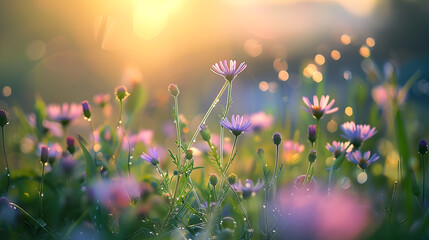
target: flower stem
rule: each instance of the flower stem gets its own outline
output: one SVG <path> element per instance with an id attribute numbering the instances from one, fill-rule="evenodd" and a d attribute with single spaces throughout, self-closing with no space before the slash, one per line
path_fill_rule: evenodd
<path id="1" fill-rule="evenodd" d="M 5 140 L 4 127 L 0 128 L 2 129 L 2 143 L 4 155 L 6 164 L 7 178 L 7 183 L 5 191 L 5 195 L 7 195 L 10 183 L 10 173 L 7 157 L 5 144 Z"/>
<path id="2" fill-rule="evenodd" d="M 276 195 L 276 182 L 277 172 L 279 156 L 279 147 L 280 146 L 276 145 L 276 153 L 275 166 L 273 174 L 272 181 L 271 185 L 273 186 L 273 198 L 275 201 Z M 268 208 L 268 206 L 265 207 Z"/>
<path id="3" fill-rule="evenodd" d="M 212 103 L 210 107 L 204 116 L 193 135 L 193 136 L 187 148 L 188 149 L 190 149 L 192 146 L 198 134 L 201 127 L 206 121 L 208 117 L 216 105 L 219 101 L 219 99 L 225 90 L 228 85 L 228 81 L 225 81 L 224 85 L 223 86 L 216 97 Z"/>
<path id="4" fill-rule="evenodd" d="M 422 184 L 422 204 L 423 210 L 425 209 L 424 205 L 425 201 L 425 182 L 426 184 L 425 175 L 425 171 L 426 173 L 424 161 L 424 156 L 425 155 L 421 154 L 422 168 L 423 183 Z"/>
<path id="5" fill-rule="evenodd" d="M 181 132 L 179 118 L 178 98 L 177 96 L 176 96 L 174 96 L 175 107 L 174 111 L 175 115 L 176 130 L 177 134 L 178 152 L 177 157 L 178 164 L 182 163 L 181 162 Z"/>
<path id="6" fill-rule="evenodd" d="M 329 177 L 328 184 L 328 194 L 330 194 L 332 189 L 332 182 L 333 178 L 334 166 L 336 160 L 334 160 L 334 161 L 330 167 Z M 338 158 L 344 158 L 347 151 L 351 145 L 351 143 L 349 143 L 342 153 L 340 155 Z M 341 165 L 338 166 L 338 167 L 339 168 Z"/>
<path id="7" fill-rule="evenodd" d="M 223 120 L 227 115 L 228 114 L 232 99 L 232 82 L 229 82 L 228 87 L 228 91 L 226 107 L 225 111 L 222 117 Z M 223 166 L 223 150 L 224 132 L 224 128 L 221 124 L 220 127 L 220 143 L 219 147 L 220 165 Z"/>
<path id="8" fill-rule="evenodd" d="M 41 182 L 40 188 L 39 205 L 39 209 L 40 213 L 39 214 L 42 219 L 43 217 L 43 205 L 44 189 L 44 183 L 45 167 L 45 163 L 42 163 L 42 167 Z"/>
<path id="9" fill-rule="evenodd" d="M 229 168 L 232 163 L 233 159 L 233 157 L 235 154 L 234 152 L 238 151 L 236 149 L 236 148 L 238 136 L 235 136 L 231 152 L 229 159 L 227 163 L 224 168 L 225 169 L 220 169 L 220 170 L 222 173 L 221 187 L 223 183 L 226 178 L 226 174 Z M 222 168 L 222 165 L 221 166 Z"/>
<path id="10" fill-rule="evenodd" d="M 94 161 L 96 168 L 98 165 L 97 166 L 97 161 L 96 157 L 97 155 L 94 148 L 95 146 L 95 141 L 94 130 L 94 126 L 91 118 L 89 118 L 88 121 L 90 125 L 91 129 L 92 145 L 92 149 L 94 152 Z"/>

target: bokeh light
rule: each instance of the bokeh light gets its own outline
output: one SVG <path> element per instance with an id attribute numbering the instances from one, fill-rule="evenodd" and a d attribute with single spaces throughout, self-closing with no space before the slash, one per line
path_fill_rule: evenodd
<path id="1" fill-rule="evenodd" d="M 287 71 L 283 70 L 281 70 L 278 74 L 278 78 L 282 81 L 287 81 L 289 78 L 289 73 Z"/>

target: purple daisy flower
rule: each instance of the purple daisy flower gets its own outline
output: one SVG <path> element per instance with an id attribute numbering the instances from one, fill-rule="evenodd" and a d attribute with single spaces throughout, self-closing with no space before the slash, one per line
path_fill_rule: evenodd
<path id="1" fill-rule="evenodd" d="M 357 125 L 352 121 L 344 123 L 340 126 L 340 127 L 344 134 L 340 135 L 350 141 L 353 145 L 355 149 L 357 149 L 361 146 L 362 142 L 368 139 L 374 135 L 377 132 L 375 127 L 371 128 L 370 125 L 363 125 L 359 124 Z"/>
<path id="2" fill-rule="evenodd" d="M 142 153 L 142 155 L 140 157 L 148 162 L 149 162 L 155 166 L 159 164 L 159 159 L 158 154 L 156 150 L 156 148 L 148 148 L 148 153 Z"/>
<path id="3" fill-rule="evenodd" d="M 220 61 L 217 63 L 213 64 L 210 68 L 212 72 L 223 77 L 227 80 L 231 82 L 232 80 L 248 66 L 243 62 L 237 67 L 237 61 L 235 60 L 230 60 L 230 63 L 228 67 L 227 60 L 222 61 L 224 62 Z"/>
<path id="4" fill-rule="evenodd" d="M 263 187 L 264 183 L 264 181 L 260 179 L 258 179 L 256 186 L 254 186 L 253 181 L 249 179 L 246 179 L 245 183 L 243 186 L 241 180 L 239 180 L 239 182 L 231 186 L 236 192 L 240 192 L 242 195 L 244 200 L 245 199 L 246 199 L 257 194 L 255 193 L 257 192 Z"/>
<path id="5" fill-rule="evenodd" d="M 335 102 L 334 98 L 330 103 L 329 100 L 330 99 L 329 95 L 324 96 L 321 96 L 320 103 L 316 95 L 314 95 L 313 98 L 313 105 L 307 97 L 303 97 L 304 102 L 308 108 L 302 107 L 304 110 L 312 114 L 315 119 L 320 119 L 326 114 L 330 114 L 335 112 L 338 111 L 338 108 L 331 108 Z"/>
<path id="6" fill-rule="evenodd" d="M 334 141 L 333 140 L 332 145 L 329 143 L 326 144 L 326 149 L 333 153 L 334 157 L 337 158 L 341 155 L 341 153 L 345 151 L 347 146 L 351 143 L 349 142 L 344 142 Z M 348 147 L 347 152 L 351 152 L 352 150 L 352 146 Z"/>
<path id="7" fill-rule="evenodd" d="M 225 118 L 220 121 L 220 124 L 225 128 L 230 130 L 232 134 L 238 137 L 242 132 L 248 129 L 251 125 L 250 121 L 247 119 L 246 121 L 243 116 L 235 115 L 237 116 L 232 115 L 231 120 L 231 122 L 230 122 Z"/>
<path id="8" fill-rule="evenodd" d="M 372 154 L 374 155 L 370 157 L 371 153 L 370 151 L 365 152 L 362 156 L 362 153 L 358 150 L 347 154 L 347 159 L 351 162 L 357 164 L 360 168 L 364 170 L 372 163 L 378 160 L 379 158 L 380 157 L 376 154 Z"/>
<path id="9" fill-rule="evenodd" d="M 70 104 L 64 103 L 62 105 L 54 104 L 50 104 L 47 108 L 47 112 L 50 118 L 55 121 L 60 123 L 64 126 L 66 126 L 71 122 L 77 118 L 82 114 L 82 109 L 80 105 L 73 103 Z"/>

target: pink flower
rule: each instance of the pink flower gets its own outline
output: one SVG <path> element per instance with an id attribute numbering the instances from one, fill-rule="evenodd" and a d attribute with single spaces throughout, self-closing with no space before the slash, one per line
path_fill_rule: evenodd
<path id="1" fill-rule="evenodd" d="M 95 104 L 101 106 L 99 107 L 104 107 L 105 105 L 109 103 L 111 97 L 110 94 L 98 94 L 93 97 L 93 100 Z"/>
<path id="2" fill-rule="evenodd" d="M 131 177 L 111 179 L 105 180 L 101 180 L 92 184 L 90 187 L 90 196 L 93 200 L 98 201 L 111 211 L 124 209 L 129 206 L 131 201 L 139 197 L 142 191 L 141 185 L 135 181 L 135 179 Z"/>
<path id="3" fill-rule="evenodd" d="M 62 105 L 54 104 L 49 104 L 47 108 L 47 112 L 50 118 L 55 121 L 60 123 L 64 126 L 66 126 L 81 115 L 82 114 L 82 110 L 81 105 L 73 103 L 70 104 L 64 103 Z"/>
<path id="4" fill-rule="evenodd" d="M 230 82 L 240 73 L 248 66 L 243 62 L 236 69 L 237 64 L 236 60 L 230 60 L 230 63 L 228 67 L 227 60 L 222 61 L 219 61 L 219 63 L 216 63 L 211 66 L 211 71 L 218 75 L 219 75 L 225 78 L 225 80 L 230 81 Z"/>
<path id="5" fill-rule="evenodd" d="M 382 107 L 389 106 L 390 100 L 393 99 L 397 99 L 398 103 L 401 104 L 405 102 L 406 96 L 403 92 L 393 87 L 393 86 L 389 84 L 385 86 L 384 85 L 380 85 L 373 88 L 371 92 L 372 97 L 378 106 Z"/>
<path id="6" fill-rule="evenodd" d="M 313 98 L 313 105 L 307 97 L 303 97 L 304 102 L 308 108 L 302 107 L 304 110 L 312 114 L 314 118 L 319 119 L 320 119 L 326 114 L 330 114 L 335 112 L 338 111 L 338 107 L 331 109 L 331 108 L 335 102 L 334 98 L 330 103 L 329 100 L 329 95 L 324 96 L 321 96 L 320 103 L 316 95 L 314 95 Z"/>
<path id="7" fill-rule="evenodd" d="M 301 155 L 305 148 L 304 145 L 302 145 L 292 140 L 285 140 L 283 144 L 283 159 L 287 162 L 285 163 L 292 164 L 297 163 Z"/>
<path id="8" fill-rule="evenodd" d="M 136 134 L 130 135 L 128 138 L 130 142 L 131 146 L 131 150 L 135 145 L 139 143 L 142 143 L 146 145 L 146 146 L 151 144 L 154 133 L 152 130 L 141 130 Z M 123 151 L 124 150 L 128 150 L 128 142 L 127 138 L 124 138 L 122 146 Z"/>
<path id="9" fill-rule="evenodd" d="M 62 137 L 63 133 L 62 128 L 60 123 L 55 122 L 47 120 L 44 120 L 43 122 L 43 126 L 49 134 L 50 133 L 56 137 Z M 31 127 L 35 128 L 36 126 L 36 118 L 35 114 L 32 114 L 28 115 L 28 122 Z"/>
<path id="10" fill-rule="evenodd" d="M 288 188 L 281 193 L 278 198 L 282 211 L 282 216 L 279 228 L 282 238 L 295 239 L 347 240 L 356 239 L 365 231 L 369 231 L 367 227 L 370 225 L 370 205 L 366 199 L 360 199 L 344 192 L 336 192 L 330 195 L 325 195 L 317 191 L 309 192 L 296 192 L 292 195 Z"/>
<path id="11" fill-rule="evenodd" d="M 267 114 L 265 112 L 261 111 L 262 112 L 253 113 L 255 114 L 250 115 L 250 121 L 252 124 L 250 128 L 254 131 L 259 131 L 264 130 L 268 128 L 273 124 L 274 120 L 274 119 L 273 115 Z"/>

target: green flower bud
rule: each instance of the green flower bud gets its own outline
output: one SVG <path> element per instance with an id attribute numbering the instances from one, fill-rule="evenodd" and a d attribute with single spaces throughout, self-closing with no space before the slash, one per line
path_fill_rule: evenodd
<path id="1" fill-rule="evenodd" d="M 217 185 L 218 181 L 218 176 L 216 174 L 212 173 L 211 175 L 210 173 L 209 179 L 209 183 L 214 187 Z"/>

